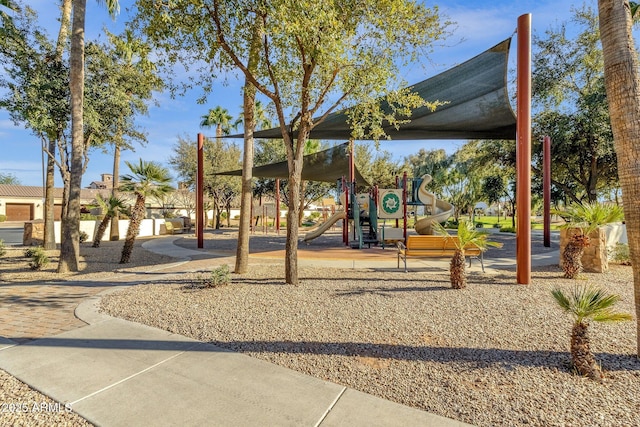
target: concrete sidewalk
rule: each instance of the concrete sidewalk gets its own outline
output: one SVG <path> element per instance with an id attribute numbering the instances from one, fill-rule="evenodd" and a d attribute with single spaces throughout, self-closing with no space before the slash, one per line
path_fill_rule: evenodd
<path id="1" fill-rule="evenodd" d="M 86 298 L 76 309 L 76 316 L 88 324 L 51 337 L 27 341 L 22 344 L 0 337 L 0 368 L 61 403 L 68 404 L 76 412 L 88 420 L 100 426 L 160 425 L 223 425 L 244 426 L 263 425 L 286 426 L 461 426 L 465 424 L 382 399 L 260 360 L 158 329 L 101 314 L 97 310 L 100 294 L 92 296 L 85 294 Z M 143 244 L 145 250 L 181 258 L 177 262 L 153 267 L 149 272 L 170 274 L 213 264 L 233 261 L 233 257 L 201 250 L 193 250 L 173 245 L 177 237 L 151 239 Z M 397 262 L 392 253 L 390 258 L 301 259 L 300 263 L 321 264 L 335 267 L 395 269 Z M 448 270 L 448 260 L 409 259 L 409 269 L 444 271 Z M 485 259 L 486 270 L 515 269 L 514 259 Z M 557 263 L 557 250 L 531 259 L 534 266 Z"/>
<path id="2" fill-rule="evenodd" d="M 62 403 L 69 404 L 73 410 L 94 424 L 105 426 L 149 425 L 153 426 L 194 425 L 222 425 L 245 426 L 261 425 L 288 426 L 397 426 L 412 425 L 435 426 L 461 426 L 465 424 L 385 400 L 285 368 L 161 330 L 100 314 L 97 309 L 100 297 L 95 296 L 80 304 L 75 314 L 89 325 L 53 337 L 35 340 L 19 346 L 6 339 L 0 342 L 0 367 L 24 382 Z"/>
<path id="3" fill-rule="evenodd" d="M 466 424 L 395 403 L 260 360 L 158 329 L 101 314 L 97 309 L 102 293 L 117 291 L 110 288 L 100 294 L 88 297 L 76 308 L 75 315 L 88 324 L 51 337 L 26 341 L 22 344 L 0 337 L 0 368 L 57 401 L 70 406 L 74 411 L 94 424 L 104 426 L 161 425 L 306 426 L 462 426 Z M 178 266 L 185 270 L 198 265 L 198 260 L 209 260 L 220 257 L 214 254 L 182 248 L 174 245 L 175 238 L 152 239 L 143 245 L 147 250 L 180 257 L 182 261 L 152 268 L 156 273 L 165 268 L 168 274 Z M 366 261 L 358 261 L 358 267 L 366 266 Z M 370 263 L 380 266 L 378 260 Z"/>

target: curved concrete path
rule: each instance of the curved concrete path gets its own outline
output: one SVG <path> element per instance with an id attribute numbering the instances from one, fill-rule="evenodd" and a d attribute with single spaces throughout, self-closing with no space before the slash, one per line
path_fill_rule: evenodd
<path id="1" fill-rule="evenodd" d="M 234 352 L 165 331 L 98 313 L 99 294 L 85 300 L 76 308 L 76 315 L 88 325 L 50 337 L 28 341 L 20 345 L 13 341 L 0 338 L 0 368 L 61 403 L 69 403 L 73 410 L 91 422 L 103 426 L 223 425 L 244 426 L 264 425 L 291 426 L 462 426 L 466 424 L 395 403 Z M 183 258 L 185 263 L 192 257 L 202 257 L 203 253 L 174 246 L 172 237 L 148 241 L 145 249 Z"/>

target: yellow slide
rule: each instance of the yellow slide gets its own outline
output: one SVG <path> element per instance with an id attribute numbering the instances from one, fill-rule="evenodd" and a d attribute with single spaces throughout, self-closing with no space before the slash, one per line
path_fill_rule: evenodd
<path id="1" fill-rule="evenodd" d="M 312 231 L 308 232 L 302 240 L 305 242 L 308 242 L 320 236 L 334 225 L 337 221 L 342 220 L 346 217 L 345 211 L 339 211 L 334 214 L 330 217 L 317 228 Z"/>

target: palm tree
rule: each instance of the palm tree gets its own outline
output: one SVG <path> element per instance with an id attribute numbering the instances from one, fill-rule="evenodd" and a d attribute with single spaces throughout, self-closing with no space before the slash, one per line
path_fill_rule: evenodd
<path id="1" fill-rule="evenodd" d="M 617 295 L 607 294 L 605 290 L 587 286 L 576 286 L 572 294 L 568 296 L 559 288 L 553 289 L 552 294 L 559 307 L 574 317 L 574 322 L 571 337 L 571 352 L 572 362 L 579 374 L 598 381 L 602 380 L 602 373 L 590 349 L 590 341 L 588 335 L 588 320 L 600 322 L 610 322 L 631 320 L 632 316 L 627 313 L 614 312 L 612 308 L 621 298 Z"/>
<path id="2" fill-rule="evenodd" d="M 104 216 L 100 223 L 96 232 L 92 246 L 96 248 L 99 247 L 107 227 L 112 218 L 116 217 L 118 211 L 126 208 L 124 200 L 112 194 L 105 200 L 99 193 L 96 198 L 96 199 L 103 212 Z"/>
<path id="3" fill-rule="evenodd" d="M 576 204 L 571 205 L 564 211 L 554 211 L 568 220 L 564 227 L 577 230 L 571 237 L 562 254 L 563 260 L 562 264 L 565 278 L 574 279 L 582 270 L 582 257 L 584 253 L 584 248 L 590 245 L 590 234 L 603 225 L 610 223 L 617 222 L 623 219 L 624 215 L 622 209 L 616 205 L 605 205 L 596 202 L 592 203 Z"/>
<path id="4" fill-rule="evenodd" d="M 629 2 L 613 0 L 598 0 L 599 23 L 603 55 L 605 83 L 612 129 L 617 157 L 619 181 L 621 186 L 629 246 L 632 257 L 638 258 L 640 254 L 640 210 L 638 206 L 640 199 L 640 169 L 638 168 L 639 148 L 637 142 L 640 138 L 640 123 L 637 119 L 637 113 L 640 109 L 640 73 L 638 69 L 638 55 L 632 31 L 634 22 L 630 13 Z M 640 358 L 640 293 L 640 263 L 634 261 L 632 265 L 634 280 L 634 292 L 636 296 L 636 305 L 637 353 Z M 633 14 L 637 19 L 638 7 L 637 2 L 633 2 Z"/>
<path id="5" fill-rule="evenodd" d="M 501 243 L 487 240 L 488 234 L 476 230 L 471 222 L 461 220 L 458 225 L 457 238 L 454 242 L 456 247 L 450 263 L 450 280 L 453 289 L 462 289 L 466 287 L 467 280 L 465 262 L 465 249 L 475 245 L 482 251 L 486 250 L 490 247 L 502 247 Z M 450 236 L 447 230 L 440 224 L 434 224 L 434 228 L 438 234 L 448 237 Z"/>
<path id="6" fill-rule="evenodd" d="M 213 109 L 210 109 L 207 115 L 202 116 L 202 120 L 200 124 L 201 128 L 202 127 L 210 128 L 215 126 L 216 130 L 216 138 L 220 138 L 224 135 L 229 133 L 232 125 L 231 123 L 232 117 L 227 110 L 219 106 L 218 106 Z"/>
<path id="7" fill-rule="evenodd" d="M 120 190 L 124 192 L 132 193 L 136 195 L 136 201 L 131 212 L 130 221 L 122 252 L 120 263 L 127 263 L 129 262 L 135 239 L 138 234 L 141 222 L 145 215 L 145 201 L 148 196 L 157 197 L 161 196 L 173 190 L 168 184 L 171 179 L 168 170 L 157 163 L 153 162 L 146 162 L 141 159 L 137 165 L 129 162 L 125 162 L 132 174 L 122 176 Z"/>
<path id="8" fill-rule="evenodd" d="M 68 188 L 67 199 L 63 202 L 66 207 L 65 214 L 61 224 L 61 241 L 59 261 L 57 272 L 62 273 L 70 271 L 77 272 L 79 268 L 79 253 L 80 195 L 82 176 L 84 170 L 83 163 L 85 153 L 83 112 L 84 92 L 84 41 L 86 10 L 86 0 L 72 0 L 73 13 L 69 63 L 70 63 L 69 85 L 70 89 L 71 131 L 71 150 L 69 158 L 69 174 L 68 183 L 65 181 L 65 189 Z M 119 12 L 119 0 L 103 0 L 112 17 Z"/>

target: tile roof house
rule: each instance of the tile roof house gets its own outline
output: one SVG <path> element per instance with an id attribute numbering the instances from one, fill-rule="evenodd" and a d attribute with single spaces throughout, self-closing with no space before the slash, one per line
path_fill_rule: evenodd
<path id="1" fill-rule="evenodd" d="M 0 184 L 0 215 L 5 215 L 7 221 L 26 221 L 39 219 L 43 219 L 44 215 L 44 188 L 39 186 L 28 186 Z M 109 191 L 94 189 L 81 189 L 81 205 L 95 204 L 95 200 L 98 193 L 108 195 Z M 56 220 L 60 220 L 62 206 L 63 188 L 54 188 L 54 216 Z"/>

